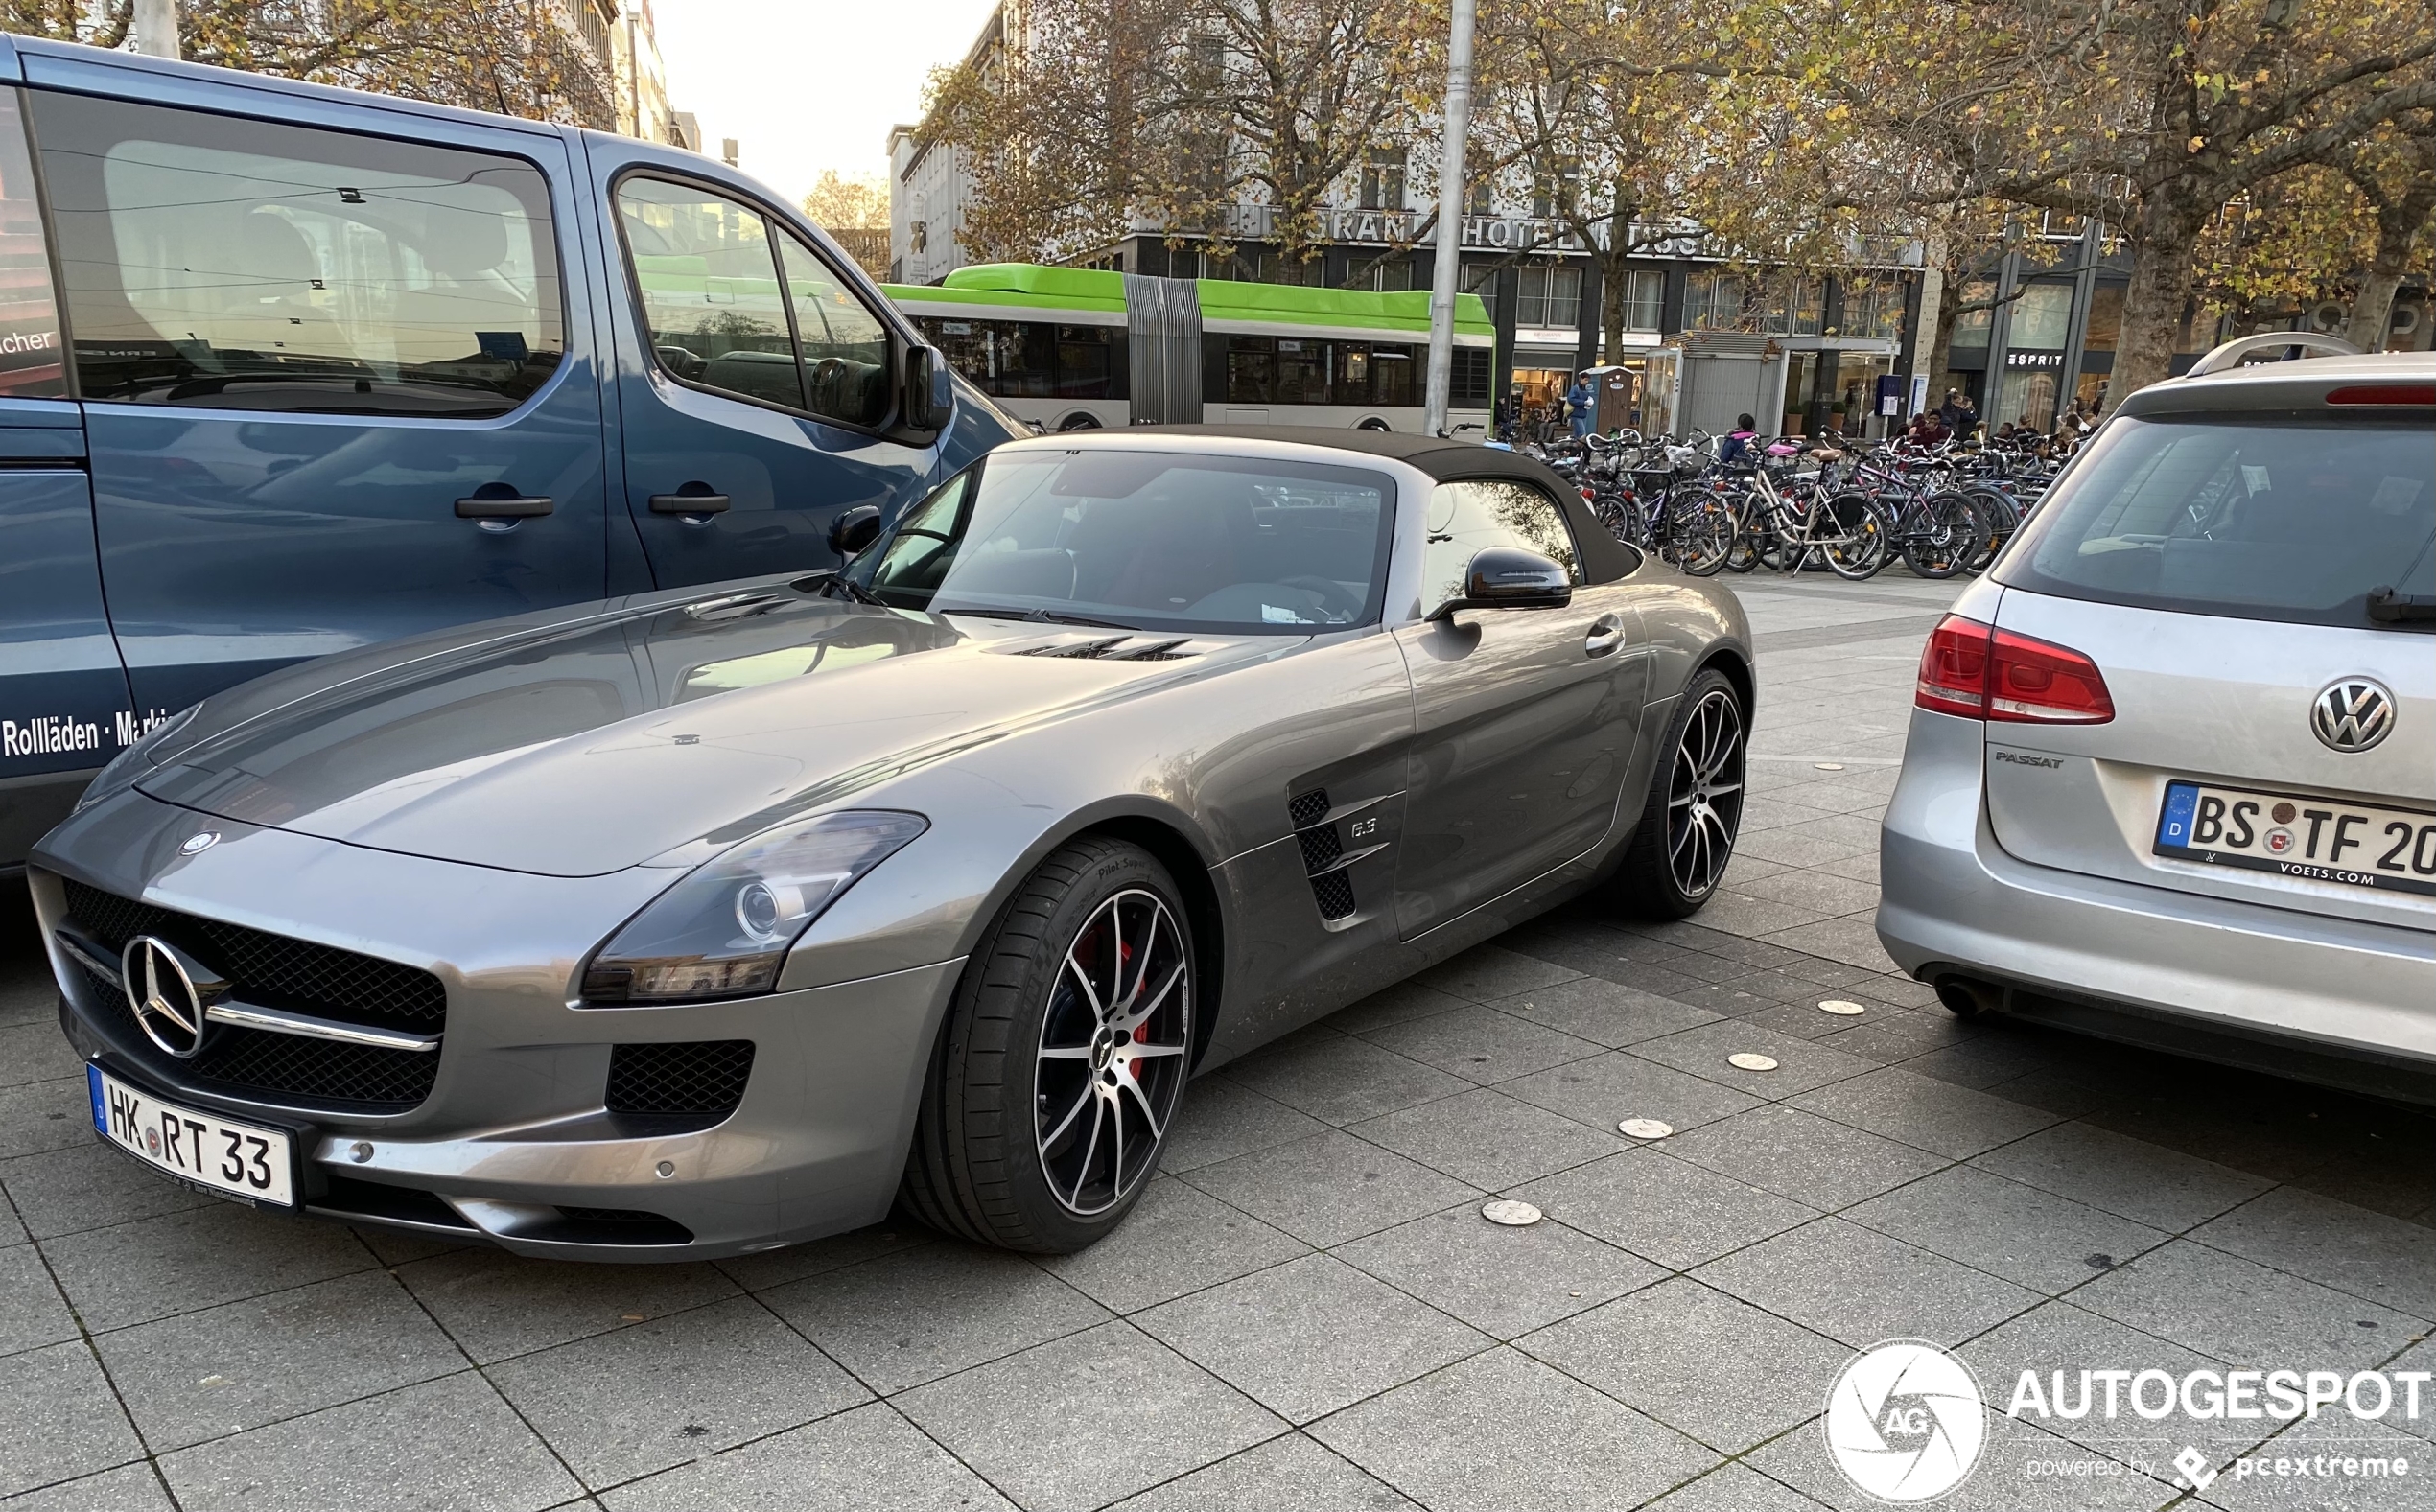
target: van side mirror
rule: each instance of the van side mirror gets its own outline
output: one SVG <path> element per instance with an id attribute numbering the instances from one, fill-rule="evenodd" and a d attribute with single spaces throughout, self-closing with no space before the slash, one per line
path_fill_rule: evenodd
<path id="1" fill-rule="evenodd" d="M 921 430 L 935 431 L 945 429 L 952 419 L 952 382 L 935 348 L 918 345 L 905 349 L 903 384 L 905 424 Z"/>
<path id="2" fill-rule="evenodd" d="M 842 558 L 851 559 L 869 547 L 880 534 L 882 520 L 878 506 L 865 504 L 853 507 L 840 513 L 832 523 L 828 535 L 828 545 Z"/>
<path id="3" fill-rule="evenodd" d="M 1475 552 L 1464 570 L 1462 593 L 1435 607 L 1424 618 L 1431 620 L 1444 619 L 1459 609 L 1540 609 L 1567 607 L 1573 594 L 1570 575 L 1564 567 L 1541 554 L 1511 547 L 1489 547 Z"/>

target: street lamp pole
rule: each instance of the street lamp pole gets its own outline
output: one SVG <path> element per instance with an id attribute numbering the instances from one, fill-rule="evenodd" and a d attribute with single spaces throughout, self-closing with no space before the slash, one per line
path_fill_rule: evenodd
<path id="1" fill-rule="evenodd" d="M 1426 389 L 1424 430 L 1434 436 L 1447 433 L 1453 347 L 1453 330 L 1460 264 L 1460 224 L 1464 186 L 1464 165 L 1470 102 L 1476 0 L 1453 0 L 1442 134 Z"/>

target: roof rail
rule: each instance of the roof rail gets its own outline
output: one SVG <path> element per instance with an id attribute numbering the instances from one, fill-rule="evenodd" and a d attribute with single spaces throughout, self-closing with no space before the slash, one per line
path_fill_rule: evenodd
<path id="1" fill-rule="evenodd" d="M 2361 349 L 2344 338 L 2313 332 L 2291 331 L 2261 333 L 2225 342 L 2204 355 L 2184 377 L 2196 377 L 2222 371 L 2240 364 L 2242 360 L 2253 353 L 2285 347 L 2314 348 L 2326 355 L 2340 356 L 2361 356 Z"/>

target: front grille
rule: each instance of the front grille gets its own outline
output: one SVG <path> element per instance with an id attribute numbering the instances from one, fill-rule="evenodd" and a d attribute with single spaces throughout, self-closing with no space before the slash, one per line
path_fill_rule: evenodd
<path id="1" fill-rule="evenodd" d="M 441 1031 L 446 1015 L 446 992 L 438 977 L 416 967 L 124 898 L 74 880 L 64 880 L 69 911 L 85 935 L 117 956 L 131 937 L 151 933 L 183 946 L 206 965 L 225 974 L 243 1000 L 340 1021 L 430 1034 Z"/>
<path id="2" fill-rule="evenodd" d="M 419 968 L 122 897 L 72 879 L 63 879 L 72 925 L 111 957 L 137 934 L 152 934 L 176 943 L 226 977 L 240 1001 L 343 1022 L 433 1034 L 445 1029 L 446 994 L 438 978 Z M 212 1027 L 201 1054 L 182 1061 L 160 1051 L 143 1035 L 119 985 L 86 969 L 86 976 L 111 1036 L 145 1066 L 169 1082 L 230 1095 L 341 1113 L 395 1113 L 411 1109 L 430 1095 L 440 1055 L 356 1045 L 221 1024 Z"/>
<path id="3" fill-rule="evenodd" d="M 256 1101 L 266 1095 L 290 1105 L 344 1113 L 396 1113 L 410 1110 L 430 1095 L 440 1053 L 389 1050 L 220 1024 L 213 1026 L 201 1053 L 183 1061 L 164 1054 L 144 1035 L 119 985 L 84 967 L 85 977 L 113 1039 L 152 1071 L 168 1082 Z"/>
<path id="4" fill-rule="evenodd" d="M 747 1083 L 755 1055 L 754 1041 L 717 1041 L 615 1045 L 613 1050 L 605 1100 L 607 1111 L 620 1114 L 722 1118 L 736 1111 Z"/>

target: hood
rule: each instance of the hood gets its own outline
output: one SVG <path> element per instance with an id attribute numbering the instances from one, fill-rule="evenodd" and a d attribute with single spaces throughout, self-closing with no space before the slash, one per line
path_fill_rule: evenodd
<path id="1" fill-rule="evenodd" d="M 737 838 L 961 751 L 1302 643 L 1299 638 L 1166 638 L 841 604 L 779 584 L 636 607 L 592 606 L 541 625 L 527 621 L 365 653 L 254 684 L 208 703 L 137 788 L 151 797 L 232 820 L 421 856 L 545 874 L 592 876 L 665 856 L 668 865 L 702 859 L 705 837 Z"/>

